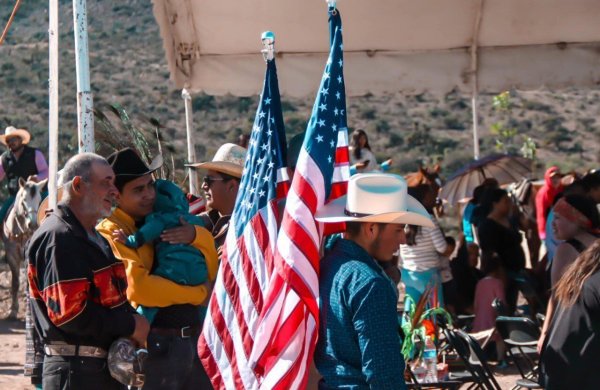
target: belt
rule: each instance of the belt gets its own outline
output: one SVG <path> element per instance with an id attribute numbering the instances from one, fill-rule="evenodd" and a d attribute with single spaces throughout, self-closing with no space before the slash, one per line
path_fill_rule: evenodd
<path id="1" fill-rule="evenodd" d="M 107 351 L 99 347 L 89 346 L 81 346 L 65 344 L 45 344 L 44 347 L 44 351 L 46 356 L 78 356 L 82 357 L 105 358 L 107 357 Z"/>
<path id="2" fill-rule="evenodd" d="M 158 335 L 167 336 L 171 336 L 183 338 L 189 338 L 195 336 L 201 332 L 201 326 L 187 326 L 180 328 L 150 328 L 150 332 Z"/>

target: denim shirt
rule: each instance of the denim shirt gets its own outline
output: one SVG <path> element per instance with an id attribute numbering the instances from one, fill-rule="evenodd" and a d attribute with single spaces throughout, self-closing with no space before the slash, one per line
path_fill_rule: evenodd
<path id="1" fill-rule="evenodd" d="M 319 389 L 405 389 L 404 374 L 405 363 L 402 356 L 396 308 L 397 297 L 395 287 L 376 262 L 364 249 L 352 241 L 340 238 L 329 254 L 321 260 L 319 283 L 321 301 L 320 312 L 319 337 L 314 356 L 316 366 L 323 378 L 319 385 Z"/>

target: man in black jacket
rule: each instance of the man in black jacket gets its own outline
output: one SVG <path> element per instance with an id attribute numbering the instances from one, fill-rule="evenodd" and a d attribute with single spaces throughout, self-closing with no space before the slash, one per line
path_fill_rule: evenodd
<path id="1" fill-rule="evenodd" d="M 0 142 L 8 147 L 8 150 L 3 153 L 0 157 L 0 181 L 6 178 L 6 185 L 10 196 L 5 201 L 0 210 L 0 221 L 3 221 L 8 210 L 13 203 L 16 195 L 19 189 L 19 179 L 27 180 L 29 178 L 35 181 L 39 181 L 48 178 L 48 166 L 44 157 L 41 151 L 28 146 L 31 137 L 28 131 L 10 126 L 5 129 L 5 134 L 0 135 Z"/>
<path id="2" fill-rule="evenodd" d="M 106 240 L 99 235 L 95 228 L 97 220 L 110 214 L 116 191 L 113 170 L 104 158 L 91 153 L 82 153 L 70 159 L 63 170 L 64 195 L 61 201 L 33 236 L 27 249 L 28 267 L 28 276 L 35 329 L 43 340 L 45 353 L 42 384 L 44 389 L 115 389 L 123 387 L 109 373 L 106 360 L 107 351 L 111 343 L 119 337 L 130 337 L 141 346 L 145 344 L 150 325 L 145 318 L 137 314 L 127 301 L 126 292 L 127 283 L 123 264 L 114 257 Z"/>

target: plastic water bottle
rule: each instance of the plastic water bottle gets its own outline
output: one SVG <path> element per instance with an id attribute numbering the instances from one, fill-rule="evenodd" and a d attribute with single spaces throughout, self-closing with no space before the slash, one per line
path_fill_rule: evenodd
<path id="1" fill-rule="evenodd" d="M 433 341 L 430 336 L 426 336 L 425 347 L 423 354 L 423 364 L 426 371 L 424 382 L 427 383 L 433 383 L 438 382 L 437 369 L 437 354 L 436 347 Z"/>

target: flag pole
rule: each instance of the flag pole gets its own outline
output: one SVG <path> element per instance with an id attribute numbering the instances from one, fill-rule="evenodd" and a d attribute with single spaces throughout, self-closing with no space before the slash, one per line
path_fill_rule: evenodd
<path id="1" fill-rule="evenodd" d="M 88 37 L 87 14 L 86 0 L 73 0 L 74 35 L 77 84 L 77 108 L 78 124 L 79 146 L 79 152 L 95 152 L 94 131 L 93 99 L 90 86 L 89 52 L 88 47 Z"/>
<path id="2" fill-rule="evenodd" d="M 49 208 L 55 209 L 57 201 L 57 181 L 58 159 L 58 125 L 59 121 L 58 112 L 59 85 L 58 56 L 58 42 L 59 44 L 58 23 L 59 16 L 58 7 L 58 0 L 49 0 L 49 27 L 48 31 L 49 39 L 49 78 L 48 82 L 49 94 L 49 146 L 48 150 L 49 156 Z"/>

